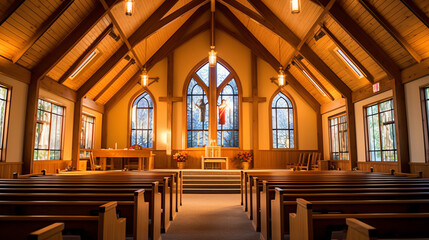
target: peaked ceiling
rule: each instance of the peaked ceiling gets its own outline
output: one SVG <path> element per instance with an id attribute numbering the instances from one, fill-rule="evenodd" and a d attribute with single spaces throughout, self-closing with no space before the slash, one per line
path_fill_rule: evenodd
<path id="1" fill-rule="evenodd" d="M 216 29 L 223 31 L 250 47 L 255 54 L 266 61 L 276 70 L 280 65 L 288 67 L 287 80 L 292 87 L 319 104 L 325 104 L 359 90 L 375 82 L 390 78 L 404 69 L 417 64 L 426 64 L 429 56 L 429 0 L 302 0 L 301 14 L 291 14 L 289 1 L 280 0 L 216 0 Z M 78 97 L 86 97 L 100 104 L 107 104 L 120 96 L 137 82 L 143 65 L 149 69 L 179 46 L 201 32 L 210 31 L 210 2 L 206 0 L 135 0 L 135 10 L 132 16 L 125 16 L 122 2 L 114 0 L 2 0 L 0 4 L 0 56 L 33 72 L 31 81 L 39 81 L 45 78 L 51 79 L 75 91 Z M 359 79 L 335 52 L 339 47 L 367 76 Z M 67 78 L 96 48 L 100 53 L 73 79 Z M 302 69 L 311 73 L 326 92 L 326 97 L 304 76 Z M 320 35 L 321 30 L 325 35 L 316 40 L 315 34 Z"/>

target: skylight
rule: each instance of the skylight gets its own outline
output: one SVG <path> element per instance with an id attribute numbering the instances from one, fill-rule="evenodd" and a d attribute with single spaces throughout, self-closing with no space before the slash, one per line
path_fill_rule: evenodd
<path id="1" fill-rule="evenodd" d="M 312 83 L 323 95 L 323 96 L 327 96 L 327 95 L 323 90 L 312 78 L 305 70 L 302 70 L 302 71 L 304 74 Z"/>
<path id="2" fill-rule="evenodd" d="M 98 49 L 95 49 L 78 67 L 76 69 L 69 77 L 71 79 L 72 79 L 82 71 L 95 57 L 99 52 Z"/>
<path id="3" fill-rule="evenodd" d="M 365 77 L 364 76 L 364 75 L 360 70 L 348 57 L 341 49 L 337 48 L 336 47 L 335 51 L 343 60 L 352 70 L 358 77 L 359 78 Z"/>

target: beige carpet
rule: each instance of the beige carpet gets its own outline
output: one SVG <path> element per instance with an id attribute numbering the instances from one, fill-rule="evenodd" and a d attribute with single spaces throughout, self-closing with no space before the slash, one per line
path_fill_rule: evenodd
<path id="1" fill-rule="evenodd" d="M 254 231 L 250 221 L 240 205 L 240 194 L 185 194 L 183 197 L 183 206 L 167 232 L 161 236 L 163 240 L 240 240 L 259 240 L 259 233 Z"/>

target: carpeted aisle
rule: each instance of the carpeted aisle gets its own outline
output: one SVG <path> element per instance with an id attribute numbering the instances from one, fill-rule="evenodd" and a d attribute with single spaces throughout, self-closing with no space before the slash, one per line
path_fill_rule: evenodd
<path id="1" fill-rule="evenodd" d="M 250 221 L 247 217 L 240 204 L 240 194 L 185 194 L 183 197 L 183 206 L 167 232 L 162 237 L 163 240 L 248 240 L 259 240 L 259 233 L 254 230 Z"/>

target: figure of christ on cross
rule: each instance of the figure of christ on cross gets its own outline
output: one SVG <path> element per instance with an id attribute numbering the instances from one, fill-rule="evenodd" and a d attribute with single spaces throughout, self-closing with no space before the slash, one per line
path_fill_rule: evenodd
<path id="1" fill-rule="evenodd" d="M 203 99 L 200 99 L 199 104 L 195 104 L 196 107 L 199 108 L 199 121 L 204 123 L 205 121 L 206 105 L 207 104 L 205 104 Z"/>

